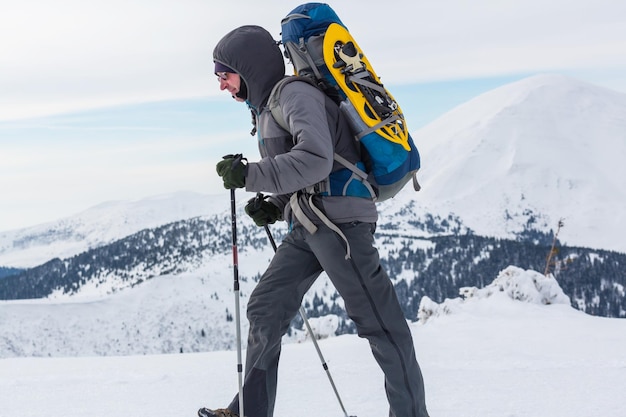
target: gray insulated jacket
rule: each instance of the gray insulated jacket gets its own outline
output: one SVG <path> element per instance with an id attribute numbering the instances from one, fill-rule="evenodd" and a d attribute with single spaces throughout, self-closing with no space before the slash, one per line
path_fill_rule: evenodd
<path id="1" fill-rule="evenodd" d="M 299 81 L 287 83 L 282 89 L 279 102 L 285 120 L 289 127 L 289 131 L 284 130 L 273 118 L 267 104 L 268 99 L 274 85 L 284 77 L 285 68 L 282 53 L 270 34 L 263 28 L 256 26 L 243 26 L 227 34 L 214 49 L 213 58 L 236 71 L 247 85 L 247 102 L 256 121 L 258 145 L 262 160 L 248 163 L 245 183 L 246 191 L 272 193 L 270 200 L 282 209 L 284 219 L 298 224 L 289 201 L 293 193 L 297 193 L 299 205 L 308 219 L 317 224 L 323 223 L 310 206 L 310 202 L 324 213 L 326 217 L 334 223 L 346 223 L 357 221 L 373 223 L 377 221 L 377 210 L 372 199 L 358 197 L 314 195 L 311 200 L 304 190 L 326 179 L 332 171 L 343 168 L 332 159 L 335 152 L 354 163 L 360 160 L 359 146 L 352 136 L 347 122 L 341 114 L 336 104 L 321 91 L 308 83 Z"/>

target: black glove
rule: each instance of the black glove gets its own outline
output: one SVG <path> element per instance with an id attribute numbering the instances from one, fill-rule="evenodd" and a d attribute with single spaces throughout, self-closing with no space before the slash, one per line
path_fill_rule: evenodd
<path id="1" fill-rule="evenodd" d="M 245 159 L 241 154 L 236 155 L 227 155 L 222 158 L 225 158 L 216 165 L 217 174 L 222 177 L 224 184 L 224 188 L 229 189 L 241 188 L 245 186 L 245 181 L 246 165 L 241 161 Z"/>
<path id="2" fill-rule="evenodd" d="M 282 219 L 282 214 L 280 209 L 272 203 L 265 200 L 270 196 L 264 196 L 260 193 L 254 198 L 250 199 L 245 207 L 245 212 L 252 218 L 256 225 L 262 227 Z"/>

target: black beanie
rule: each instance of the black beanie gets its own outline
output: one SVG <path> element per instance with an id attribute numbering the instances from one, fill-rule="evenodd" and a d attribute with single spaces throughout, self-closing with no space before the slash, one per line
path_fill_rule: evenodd
<path id="1" fill-rule="evenodd" d="M 214 73 L 216 74 L 220 72 L 236 73 L 236 71 L 235 71 L 229 67 L 219 62 L 215 62 L 215 68 Z"/>

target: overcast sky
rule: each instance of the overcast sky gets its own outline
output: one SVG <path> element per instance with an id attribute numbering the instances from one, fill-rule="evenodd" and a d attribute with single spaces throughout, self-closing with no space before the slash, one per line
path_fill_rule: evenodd
<path id="1" fill-rule="evenodd" d="M 280 19 L 300 2 L 292 1 L 270 1 L 154 0 L 148 1 L 0 0 L 0 230 L 22 227 L 67 216 L 106 200 L 143 198 L 149 195 L 187 189 L 207 193 L 220 191 L 212 166 L 230 144 L 232 152 L 244 151 L 255 157 L 253 140 L 241 145 L 236 141 L 249 130 L 246 109 L 220 94 L 212 72 L 211 51 L 222 35 L 243 23 L 265 26 L 278 40 Z M 626 93 L 626 2 L 619 0 L 519 0 L 359 1 L 341 0 L 330 3 L 360 43 L 386 85 L 408 92 L 413 85 L 429 86 L 429 96 L 420 97 L 421 103 L 458 99 L 448 86 L 454 85 L 471 93 L 479 81 L 487 88 L 490 80 L 502 81 L 545 71 L 563 73 Z M 214 113 L 217 106 L 223 114 L 202 120 L 203 112 Z"/>

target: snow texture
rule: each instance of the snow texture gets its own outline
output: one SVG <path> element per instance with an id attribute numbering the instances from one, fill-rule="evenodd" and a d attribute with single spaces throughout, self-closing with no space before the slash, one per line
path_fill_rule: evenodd
<path id="1" fill-rule="evenodd" d="M 419 362 L 423 372 L 430 415 L 440 417 L 553 417 L 626 416 L 626 406 L 623 401 L 623 388 L 626 384 L 626 320 L 588 316 L 563 303 L 562 294 L 555 282 L 538 280 L 535 272 L 508 268 L 488 287 L 474 291 L 474 296 L 464 301 L 451 301 L 455 308 L 449 314 L 431 316 L 427 323 L 410 323 Z M 0 358 L 0 415 L 4 417 L 82 417 L 87 414 L 106 417 L 195 415 L 197 409 L 203 406 L 218 407 L 226 405 L 237 391 L 236 352 L 232 350 L 207 353 L 102 357 Z M 345 335 L 319 341 L 333 379 L 349 414 L 361 417 L 372 417 L 388 415 L 382 375 L 370 353 L 367 342 L 354 335 Z M 305 342 L 284 344 L 281 359 L 276 416 L 298 415 L 303 417 L 343 415 L 312 344 Z M 103 311 L 84 304 L 76 314 L 97 316 Z M 60 306 L 48 305 L 49 313 Z"/>

